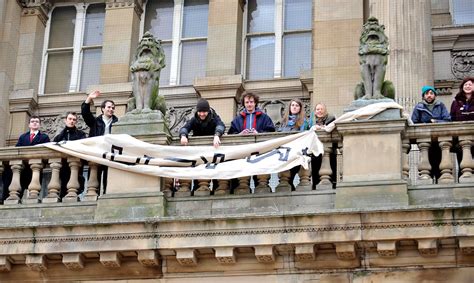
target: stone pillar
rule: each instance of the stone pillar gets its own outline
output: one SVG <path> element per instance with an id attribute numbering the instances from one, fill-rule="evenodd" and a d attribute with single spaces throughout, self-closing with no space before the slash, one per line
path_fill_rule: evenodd
<path id="1" fill-rule="evenodd" d="M 208 52 L 206 70 L 206 76 L 208 77 L 240 74 L 242 39 L 242 28 L 243 6 L 245 1 L 241 0 L 209 0 L 209 6 L 208 29 L 207 52 Z"/>
<path id="2" fill-rule="evenodd" d="M 386 120 L 372 121 L 365 121 L 338 123 L 338 130 L 343 140 L 343 181 L 337 184 L 335 208 L 358 208 L 399 206 L 408 205 L 408 198 L 407 183 L 402 177 L 402 162 L 403 158 L 401 133 L 406 128 L 406 120 Z"/>
<path id="3" fill-rule="evenodd" d="M 369 16 L 374 16 L 378 18 L 380 23 L 386 26 L 385 32 L 388 37 L 390 52 L 386 74 L 386 79 L 394 82 L 396 101 L 407 110 L 411 112 L 417 102 L 421 100 L 421 87 L 426 84 L 433 85 L 433 61 L 431 27 L 431 0 L 411 0 L 401 1 L 379 0 L 369 0 Z"/>
<path id="4" fill-rule="evenodd" d="M 9 125 L 9 93 L 14 83 L 16 60 L 18 49 L 20 29 L 20 22 L 21 8 L 16 1 L 0 1 L 0 125 Z M 6 142 L 9 131 L 9 127 L 3 126 L 0 130 L 0 147 L 7 146 Z"/>
<path id="5" fill-rule="evenodd" d="M 106 0 L 106 10 L 102 53 L 100 79 L 100 84 L 108 84 L 128 82 L 130 75 L 129 66 L 134 54 L 134 51 L 138 43 L 140 16 L 143 11 L 142 6 L 142 1 L 126 0 Z"/>
<path id="6" fill-rule="evenodd" d="M 314 37 L 313 42 L 313 77 L 314 89 L 311 99 L 312 108 L 318 102 L 324 102 L 327 106 L 329 112 L 338 115 L 342 113 L 344 108 L 353 100 L 355 85 L 361 81 L 361 77 L 359 69 L 359 58 L 358 54 L 359 40 L 363 23 L 363 0 L 347 1 L 314 0 L 313 33 Z"/>

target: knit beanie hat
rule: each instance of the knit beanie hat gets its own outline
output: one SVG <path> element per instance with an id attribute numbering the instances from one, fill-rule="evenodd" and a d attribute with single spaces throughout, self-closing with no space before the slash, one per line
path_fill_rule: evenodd
<path id="1" fill-rule="evenodd" d="M 209 112 L 210 110 L 210 106 L 207 100 L 203 99 L 199 99 L 196 106 L 196 111 L 199 112 Z"/>
<path id="2" fill-rule="evenodd" d="M 434 87 L 426 85 L 427 86 L 423 86 L 422 89 L 422 98 L 423 98 L 425 93 L 430 90 L 432 90 L 432 91 L 435 95 L 436 97 L 437 93 Z"/>

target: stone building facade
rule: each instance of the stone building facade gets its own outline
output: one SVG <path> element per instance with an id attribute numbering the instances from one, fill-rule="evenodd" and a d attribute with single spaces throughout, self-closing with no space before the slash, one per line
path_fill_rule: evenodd
<path id="1" fill-rule="evenodd" d="M 308 172 L 300 171 L 300 181 L 296 191 L 290 192 L 285 173 L 280 174 L 277 184 L 270 186 L 267 176 L 259 178 L 267 191 L 260 194 L 234 195 L 224 188 L 221 195 L 211 195 L 208 180 L 198 180 L 202 193 L 191 192 L 187 181 L 173 193 L 173 180 L 152 180 L 138 174 L 110 173 L 115 178 L 106 195 L 97 197 L 97 184 L 90 182 L 87 194 L 73 201 L 61 201 L 54 195 L 61 158 L 67 160 L 73 172 L 79 167 L 79 160 L 49 150 L 9 148 L 25 130 L 30 115 L 39 115 L 43 122 L 43 130 L 53 138 L 67 110 L 78 111 L 88 92 L 97 89 L 103 93 L 96 106 L 105 98 L 115 100 L 119 117 L 123 115 L 132 90 L 129 68 L 137 43 L 144 32 L 150 30 L 161 40 L 167 59 L 160 78 L 161 90 L 168 104 L 167 120 L 174 134 L 190 115 L 198 97 L 206 98 L 228 125 L 238 109 L 240 96 L 245 89 L 261 96 L 261 105 L 274 120 L 278 120 L 287 101 L 296 97 L 305 101 L 307 113 L 317 102 L 324 102 L 332 113 L 340 115 L 352 100 L 355 86 L 360 80 L 358 49 L 362 25 L 369 16 L 376 16 L 386 29 L 390 44 L 387 78 L 395 84 L 397 102 L 409 113 L 420 97 L 421 85 L 433 84 L 448 106 L 463 76 L 474 76 L 474 6 L 470 0 L 363 0 L 345 1 L 323 0 L 96 0 L 0 0 L 0 147 L 0 174 L 9 168 L 17 178 L 26 165 L 34 171 L 27 200 L 3 201 L 0 211 L 4 223 L 0 225 L 0 282 L 52 282 L 120 280 L 124 282 L 255 282 L 263 280 L 274 282 L 470 282 L 474 276 L 473 177 L 474 164 L 469 153 L 474 134 L 474 126 L 468 124 L 409 126 L 405 120 L 340 124 L 332 134 L 318 133 L 325 146 L 320 184 L 312 191 Z M 436 182 L 431 179 L 427 150 L 434 141 L 442 147 L 441 176 Z M 224 145 L 264 141 L 277 135 L 258 135 L 252 140 L 229 136 L 223 138 Z M 336 153 L 338 167 L 332 190 L 329 156 Z M 453 161 L 449 152 L 456 146 L 466 154 L 459 164 Z M 414 143 L 419 149 L 420 162 L 411 162 L 410 151 Z M 156 191 L 143 189 L 144 180 L 157 183 Z M 190 144 L 206 144 L 206 138 L 195 138 Z M 14 184 L 2 190 L 11 194 L 18 189 Z M 177 144 L 177 138 L 169 138 L 168 143 Z M 76 183 L 67 184 L 73 191 Z M 89 164 L 93 173 L 97 165 Z"/>

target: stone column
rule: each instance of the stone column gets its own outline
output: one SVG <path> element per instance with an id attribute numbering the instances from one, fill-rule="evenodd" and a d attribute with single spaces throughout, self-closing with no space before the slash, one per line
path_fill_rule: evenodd
<path id="1" fill-rule="evenodd" d="M 346 1 L 314 0 L 313 33 L 313 77 L 314 89 L 311 99 L 312 108 L 318 102 L 323 102 L 327 105 L 328 111 L 337 115 L 341 114 L 343 110 L 354 99 L 354 88 L 361 80 L 359 68 L 359 58 L 358 54 L 359 40 L 363 23 L 363 0 Z"/>
<path id="2" fill-rule="evenodd" d="M 242 91 L 242 78 L 240 74 L 241 68 L 243 8 L 245 0 L 209 0 L 209 7 L 207 50 L 206 78 L 200 78 L 195 81 L 195 87 L 200 96 L 208 100 L 212 108 L 214 108 L 225 123 L 230 123 L 236 112 L 240 94 Z"/>
<path id="3" fill-rule="evenodd" d="M 16 60 L 18 49 L 20 29 L 20 22 L 21 8 L 16 1 L 0 1 L 0 125 L 9 125 L 9 93 L 14 83 Z M 0 130 L 0 147 L 7 146 L 6 142 L 10 127 L 4 126 Z"/>
<path id="4" fill-rule="evenodd" d="M 111 84 L 128 82 L 130 74 L 129 67 L 134 54 L 134 51 L 138 43 L 140 16 L 143 12 L 142 5 L 143 1 L 125 0 L 106 0 L 106 11 L 104 27 L 103 47 L 102 52 L 100 79 L 100 84 Z"/>
<path id="5" fill-rule="evenodd" d="M 380 23 L 386 26 L 385 32 L 389 40 L 390 54 L 386 74 L 386 79 L 392 81 L 395 87 L 396 101 L 407 110 L 411 112 L 415 105 L 421 98 L 421 87 L 426 84 L 433 85 L 433 62 L 431 28 L 431 0 L 411 0 L 401 1 L 379 0 L 369 0 L 369 16 L 374 16 L 378 18 Z"/>

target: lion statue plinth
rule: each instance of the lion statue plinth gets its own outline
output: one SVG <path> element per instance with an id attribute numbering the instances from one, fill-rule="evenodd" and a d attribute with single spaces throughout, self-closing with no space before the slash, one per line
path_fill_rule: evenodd
<path id="1" fill-rule="evenodd" d="M 160 72 L 165 66 L 165 56 L 160 41 L 155 39 L 150 32 L 146 32 L 140 41 L 133 61 L 130 70 L 132 74 L 133 82 L 133 96 L 128 103 L 128 110 L 133 113 L 151 112 L 153 110 L 159 110 L 165 116 L 166 108 L 164 97 L 159 95 L 159 84 Z"/>
<path id="2" fill-rule="evenodd" d="M 389 51 L 388 45 L 389 47 L 388 39 L 384 32 L 385 28 L 384 25 L 379 25 L 378 19 L 374 17 L 370 17 L 367 22 L 363 25 L 363 30 L 360 37 L 359 58 L 360 68 L 363 81 L 356 86 L 355 95 L 355 99 L 375 99 L 394 98 L 395 91 L 392 82 L 384 80 Z"/>

